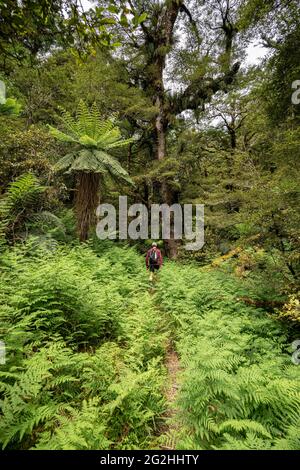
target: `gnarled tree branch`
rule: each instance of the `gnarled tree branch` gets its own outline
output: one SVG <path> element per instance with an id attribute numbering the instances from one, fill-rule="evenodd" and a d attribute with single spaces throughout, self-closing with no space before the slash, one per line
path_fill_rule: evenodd
<path id="1" fill-rule="evenodd" d="M 208 78 L 202 77 L 194 81 L 181 93 L 173 96 L 170 100 L 170 111 L 175 114 L 179 114 L 186 110 L 195 110 L 199 107 L 203 109 L 205 103 L 209 102 L 214 94 L 219 91 L 227 92 L 229 85 L 233 83 L 234 79 L 240 68 L 240 62 L 236 62 L 230 70 L 221 76 L 216 78 Z"/>
<path id="2" fill-rule="evenodd" d="M 180 6 L 180 11 L 184 13 L 188 16 L 190 22 L 196 35 L 198 40 L 200 40 L 200 37 L 196 22 L 195 21 L 190 11 L 186 6 L 185 4 L 182 4 L 181 8 Z"/>

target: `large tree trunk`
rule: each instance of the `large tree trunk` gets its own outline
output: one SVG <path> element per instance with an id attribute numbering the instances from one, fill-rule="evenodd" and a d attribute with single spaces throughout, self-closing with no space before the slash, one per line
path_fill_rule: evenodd
<path id="1" fill-rule="evenodd" d="M 163 160 L 166 156 L 166 133 L 168 125 L 168 121 L 164 115 L 163 102 L 163 98 L 157 96 L 156 103 L 157 107 L 159 108 L 159 112 L 156 118 L 155 123 L 155 128 L 157 141 L 157 145 L 156 158 L 159 160 Z M 159 76 L 161 82 L 162 83 L 162 69 L 160 78 Z M 161 88 L 163 85 L 161 84 Z"/>
<path id="2" fill-rule="evenodd" d="M 77 182 L 76 205 L 77 231 L 80 241 L 86 241 L 89 235 L 90 229 L 95 223 L 96 219 L 96 209 L 99 202 L 99 195 L 100 175 L 96 173 L 79 172 L 77 176 Z"/>
<path id="3" fill-rule="evenodd" d="M 172 119 L 185 110 L 193 110 L 204 109 L 204 103 L 209 102 L 212 96 L 219 91 L 226 91 L 228 87 L 233 81 L 239 69 L 239 62 L 230 67 L 232 43 L 237 30 L 230 20 L 230 9 L 228 1 L 226 9 L 219 3 L 219 10 L 222 14 L 222 28 L 226 38 L 225 51 L 226 67 L 222 74 L 214 77 L 200 77 L 192 80 L 185 90 L 172 96 L 164 90 L 163 76 L 167 56 L 174 44 L 174 27 L 180 12 L 185 14 L 197 31 L 197 26 L 189 10 L 182 0 L 169 0 L 158 4 L 149 24 L 141 22 L 140 28 L 143 33 L 145 42 L 147 79 L 145 88 L 153 103 L 157 108 L 157 115 L 154 122 L 154 126 L 156 145 L 155 158 L 161 162 L 166 156 L 166 134 Z M 177 201 L 177 194 L 165 179 L 161 184 L 160 195 L 162 202 L 171 205 Z M 173 258 L 177 256 L 179 242 L 175 241 L 171 230 L 171 240 L 165 240 L 165 246 L 168 256 Z M 140 13 L 140 2 L 129 1 L 131 8 L 136 8 L 136 13 Z"/>
<path id="4" fill-rule="evenodd" d="M 164 240 L 164 245 L 167 256 L 171 259 L 176 259 L 178 255 L 178 249 L 181 243 L 180 239 L 175 239 L 174 222 L 174 214 L 175 213 L 171 212 L 170 217 L 170 225 L 171 223 L 170 231 L 170 239 Z M 161 195 L 163 202 L 171 206 L 178 201 L 178 195 L 170 185 L 167 181 L 163 181 L 161 187 Z"/>
<path id="5" fill-rule="evenodd" d="M 166 158 L 167 153 L 166 146 L 166 136 L 168 124 L 169 124 L 167 119 L 164 114 L 163 104 L 158 97 L 156 104 L 159 106 L 160 111 L 156 118 L 155 122 L 156 138 L 157 142 L 156 151 L 156 158 L 160 161 Z M 172 259 L 176 258 L 178 254 L 178 249 L 180 242 L 174 239 L 174 220 L 173 213 L 171 213 L 170 221 L 171 225 L 170 232 L 170 239 L 164 240 L 165 251 L 168 257 Z M 167 180 L 163 180 L 160 186 L 160 194 L 162 202 L 170 206 L 176 202 L 177 202 L 176 195 L 170 186 Z"/>

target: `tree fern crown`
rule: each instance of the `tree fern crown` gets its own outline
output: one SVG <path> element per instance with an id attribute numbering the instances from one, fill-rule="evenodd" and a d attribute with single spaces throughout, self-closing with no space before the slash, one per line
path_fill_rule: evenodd
<path id="1" fill-rule="evenodd" d="M 116 118 L 114 115 L 103 121 L 95 103 L 89 109 L 85 103 L 81 100 L 79 104 L 76 119 L 69 112 L 62 109 L 62 119 L 65 131 L 61 131 L 49 125 L 51 135 L 63 142 L 76 144 L 80 147 L 61 158 L 54 167 L 58 171 L 64 170 L 70 172 L 75 171 L 79 171 L 108 174 L 115 178 L 124 180 L 130 183 L 133 183 L 126 170 L 120 164 L 117 159 L 110 154 L 110 150 L 116 148 L 124 147 L 131 143 L 133 139 L 123 139 L 119 128 L 116 123 Z"/>

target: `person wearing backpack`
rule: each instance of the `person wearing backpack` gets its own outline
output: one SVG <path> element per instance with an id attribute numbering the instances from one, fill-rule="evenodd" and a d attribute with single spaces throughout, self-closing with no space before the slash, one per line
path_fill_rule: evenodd
<path id="1" fill-rule="evenodd" d="M 147 251 L 146 260 L 146 266 L 150 271 L 150 277 L 149 279 L 152 283 L 154 276 L 154 272 L 159 270 L 161 268 L 163 260 L 161 252 L 158 248 L 156 242 L 152 243 L 152 247 Z"/>

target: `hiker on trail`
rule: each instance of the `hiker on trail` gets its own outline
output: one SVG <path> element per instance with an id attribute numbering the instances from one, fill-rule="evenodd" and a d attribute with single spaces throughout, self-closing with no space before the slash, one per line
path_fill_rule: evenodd
<path id="1" fill-rule="evenodd" d="M 156 242 L 152 243 L 152 247 L 147 251 L 146 260 L 146 266 L 150 271 L 150 277 L 149 279 L 152 283 L 154 276 L 154 272 L 159 270 L 162 265 L 163 261 L 162 255 L 160 250 L 158 248 Z"/>

